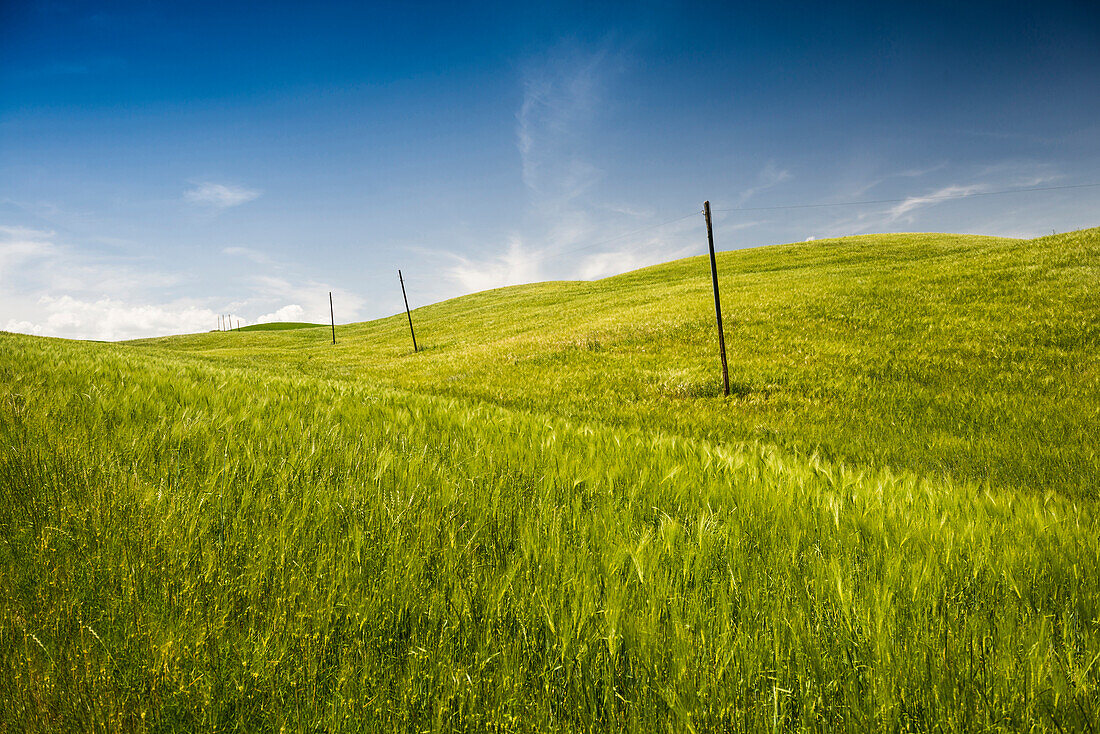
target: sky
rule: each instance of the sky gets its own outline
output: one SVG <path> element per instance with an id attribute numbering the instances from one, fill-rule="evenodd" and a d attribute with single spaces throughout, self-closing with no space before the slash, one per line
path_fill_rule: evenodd
<path id="1" fill-rule="evenodd" d="M 715 208 L 715 244 L 722 250 L 865 233 L 929 231 L 1028 237 L 1100 225 L 1100 170 L 1100 6 L 1093 2 L 903 3 L 391 3 L 85 2 L 0 0 L 0 330 L 72 338 L 113 340 L 213 330 L 221 313 L 247 324 L 273 320 L 328 322 L 331 291 L 337 324 L 383 317 L 403 310 L 397 268 L 404 273 L 412 307 L 503 285 L 556 279 L 593 279 L 707 251 L 702 201 Z"/>

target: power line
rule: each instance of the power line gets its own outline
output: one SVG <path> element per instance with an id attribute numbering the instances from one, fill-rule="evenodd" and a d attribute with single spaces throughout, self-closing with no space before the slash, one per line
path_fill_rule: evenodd
<path id="1" fill-rule="evenodd" d="M 974 192 L 959 194 L 912 196 L 903 198 L 838 202 L 811 204 L 799 204 L 759 207 L 740 207 L 712 209 L 717 212 L 764 211 L 821 208 L 843 206 L 852 206 L 878 204 L 950 200 L 984 196 L 991 196 L 1029 192 L 1063 190 L 1100 187 L 1100 183 L 1011 189 L 987 192 Z"/>
<path id="2" fill-rule="evenodd" d="M 825 208 L 843 206 L 852 206 L 914 202 L 942 201 L 967 198 L 1033 192 L 1093 188 L 1100 187 L 1100 183 L 1087 183 L 1083 184 L 1009 189 L 986 192 L 973 192 L 958 194 L 911 196 L 901 198 L 806 204 L 797 204 L 757 207 L 712 208 L 712 212 L 746 212 Z M 701 209 L 684 215 L 589 244 L 558 252 L 547 253 L 525 258 L 525 262 L 539 262 L 594 248 L 629 237 L 657 229 L 701 214 Z M 413 275 L 408 279 L 429 280 L 424 276 Z"/>

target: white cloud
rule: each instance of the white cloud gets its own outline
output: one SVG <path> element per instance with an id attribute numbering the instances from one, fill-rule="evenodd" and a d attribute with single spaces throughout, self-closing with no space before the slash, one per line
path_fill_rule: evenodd
<path id="1" fill-rule="evenodd" d="M 93 250 L 82 251 L 57 241 L 54 233 L 20 227 L 0 226 L 0 329 L 38 335 L 85 339 L 116 340 L 207 331 L 217 327 L 219 314 L 233 314 L 233 325 L 278 320 L 327 322 L 329 318 L 329 295 L 332 291 L 339 322 L 359 321 L 365 301 L 355 293 L 298 275 L 300 268 L 264 255 L 261 251 L 242 247 L 225 249 L 224 254 L 247 257 L 256 264 L 247 275 L 228 279 L 218 287 L 229 288 L 239 297 L 231 303 L 208 293 L 198 273 L 167 273 L 158 271 L 150 258 L 98 254 Z"/>
<path id="2" fill-rule="evenodd" d="M 337 322 L 348 323 L 358 320 L 365 304 L 364 298 L 355 293 L 328 283 L 310 279 L 302 281 L 292 276 L 266 275 L 253 275 L 246 279 L 251 296 L 246 308 L 263 308 L 266 312 L 256 318 L 256 322 L 271 321 L 303 321 L 317 323 L 328 323 L 330 316 L 329 292 L 333 293 L 332 300 Z"/>
<path id="3" fill-rule="evenodd" d="M 262 192 L 241 187 L 208 182 L 202 182 L 195 185 L 195 187 L 185 192 L 184 196 L 187 201 L 197 204 L 210 206 L 218 209 L 222 209 L 240 205 L 258 198 Z"/>
<path id="4" fill-rule="evenodd" d="M 131 339 L 156 335 L 182 334 L 211 330 L 217 323 L 217 314 L 212 310 L 182 303 L 134 305 L 108 298 L 91 301 L 82 300 L 66 295 L 61 297 L 43 296 L 37 300 L 38 317 L 33 321 L 25 319 L 11 319 L 3 326 L 4 330 L 46 336 L 86 339 L 111 340 Z"/>
<path id="5" fill-rule="evenodd" d="M 457 255 L 450 255 L 456 262 L 444 271 L 446 277 L 457 284 L 466 292 L 474 292 L 522 283 L 533 282 L 539 280 L 539 252 L 526 247 L 520 238 L 513 237 L 504 253 L 481 260 L 473 259 Z"/>
<path id="6" fill-rule="evenodd" d="M 177 301 L 159 304 L 133 300 L 144 289 L 162 290 L 177 282 L 177 277 L 153 271 L 135 269 L 135 263 L 81 255 L 55 242 L 55 233 L 19 227 L 1 226 L 0 231 L 0 328 L 9 331 L 56 337 L 113 340 L 174 333 L 184 333 L 212 328 L 216 322 L 215 312 L 192 302 Z M 113 297 L 106 294 L 121 294 L 128 298 Z"/>
<path id="7" fill-rule="evenodd" d="M 302 322 L 306 320 L 305 315 L 305 310 L 300 304 L 291 304 L 282 307 L 273 312 L 260 315 L 256 319 L 256 323 L 285 322 Z"/>
<path id="8" fill-rule="evenodd" d="M 600 252 L 584 257 L 579 263 L 576 270 L 581 279 L 592 280 L 626 272 L 699 253 L 690 244 L 670 251 L 664 242 L 653 241 L 649 247 L 638 247 L 608 252 Z"/>

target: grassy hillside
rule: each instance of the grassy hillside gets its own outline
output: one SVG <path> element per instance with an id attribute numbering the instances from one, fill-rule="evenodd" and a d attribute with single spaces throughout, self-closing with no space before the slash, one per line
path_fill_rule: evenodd
<path id="1" fill-rule="evenodd" d="M 692 259 L 593 283 L 541 284 L 469 296 L 414 312 L 428 349 L 413 355 L 398 318 L 343 328 L 335 348 L 324 330 L 208 334 L 123 345 L 0 335 L 0 730 L 514 731 L 1089 731 L 1100 724 L 1100 525 L 1095 487 L 1097 276 L 1100 230 L 1030 241 L 931 235 L 861 238 L 721 256 L 736 397 L 718 398 L 705 263 Z"/>
<path id="2" fill-rule="evenodd" d="M 251 325 L 229 331 L 244 332 L 269 331 L 283 331 L 319 327 L 325 325 L 305 322 L 270 322 Z"/>
<path id="3" fill-rule="evenodd" d="M 762 441 L 839 460 L 1077 496 L 1094 495 L 1100 485 L 1100 456 L 1094 447 L 1100 419 L 1100 229 L 1024 241 L 957 235 L 874 235 L 721 253 L 719 263 L 734 398 L 722 401 L 708 267 L 704 258 L 682 260 L 595 282 L 545 283 L 486 292 L 415 310 L 414 317 L 422 353 L 412 354 L 404 313 L 381 321 L 338 327 L 338 345 L 321 329 L 279 334 L 216 333 L 145 341 L 141 344 L 234 364 L 292 369 L 301 374 L 347 379 L 623 426 L 642 425 L 715 441 Z"/>

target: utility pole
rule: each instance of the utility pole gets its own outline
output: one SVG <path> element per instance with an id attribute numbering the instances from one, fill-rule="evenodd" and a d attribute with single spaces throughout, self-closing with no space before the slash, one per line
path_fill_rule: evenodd
<path id="1" fill-rule="evenodd" d="M 713 238 L 710 206 L 709 200 L 704 202 L 704 212 L 707 230 L 713 290 L 714 297 L 723 380 L 724 396 L 728 397 L 730 393 L 728 370 L 722 318 L 715 250 Z"/>
<path id="2" fill-rule="evenodd" d="M 413 323 L 411 317 L 411 312 L 408 304 L 407 297 L 403 281 L 403 277 L 399 268 L 399 280 L 401 284 L 402 292 L 408 318 L 414 349 L 414 353 L 418 351 L 418 350 L 415 338 L 415 333 L 413 329 Z"/>
<path id="3" fill-rule="evenodd" d="M 332 342 L 334 346 L 336 342 L 334 314 L 332 296 L 332 292 L 329 293 L 330 301 L 330 316 L 332 327 Z"/>

